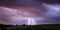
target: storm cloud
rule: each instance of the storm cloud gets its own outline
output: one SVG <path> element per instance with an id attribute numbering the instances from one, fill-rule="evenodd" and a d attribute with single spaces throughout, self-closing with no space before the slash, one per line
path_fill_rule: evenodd
<path id="1" fill-rule="evenodd" d="M 55 1 L 52 1 L 52 0 L 46 3 L 46 1 L 45 0 L 41 0 L 39 1 L 39 0 L 0 0 L 0 20 L 3 25 L 4 20 L 6 22 L 10 24 L 18 24 L 21 25 L 21 24 L 28 24 L 28 20 L 31 19 L 31 21 L 32 21 L 33 18 L 33 22 L 31 22 L 31 23 L 29 22 L 32 25 L 34 21 L 34 24 L 60 24 L 60 6 L 59 3 L 56 0 Z M 51 2 L 52 1 L 52 3 Z M 56 1 L 56 3 L 55 2 Z M 45 2 L 44 2 L 45 1 Z M 57 3 L 57 4 L 56 4 Z"/>

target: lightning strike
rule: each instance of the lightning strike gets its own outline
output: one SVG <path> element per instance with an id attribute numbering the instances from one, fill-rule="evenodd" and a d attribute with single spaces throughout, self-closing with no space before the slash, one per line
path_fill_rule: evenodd
<path id="1" fill-rule="evenodd" d="M 31 25 L 35 25 L 35 23 L 34 19 L 28 18 L 28 23 L 26 24 Z"/>

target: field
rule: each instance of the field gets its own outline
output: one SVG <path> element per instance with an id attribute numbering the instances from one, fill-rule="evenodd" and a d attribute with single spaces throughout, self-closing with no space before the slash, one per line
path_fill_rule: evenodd
<path id="1" fill-rule="evenodd" d="M 60 30 L 60 25 L 56 24 L 52 24 L 54 25 L 50 24 L 48 25 L 0 25 L 1 30 Z"/>

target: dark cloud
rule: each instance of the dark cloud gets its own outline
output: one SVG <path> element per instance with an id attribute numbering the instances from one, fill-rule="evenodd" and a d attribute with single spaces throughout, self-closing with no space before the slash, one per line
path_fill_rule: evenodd
<path id="1" fill-rule="evenodd" d="M 23 19 L 26 17 L 30 17 L 30 15 L 32 15 L 33 14 L 33 16 L 31 16 L 31 18 L 33 18 L 37 20 L 34 20 L 36 24 L 41 24 L 41 23 L 60 23 L 60 16 L 53 15 L 51 14 L 52 11 L 49 12 L 47 12 L 47 10 L 49 11 L 49 9 L 46 9 L 46 7 L 44 5 L 41 4 L 47 2 L 49 4 L 49 3 L 54 3 L 54 4 L 60 2 L 56 0 L 0 0 L 0 5 L 1 7 L 0 7 L 0 20 L 6 21 L 12 24 L 26 24 L 28 22 L 28 19 L 24 20 L 21 19 L 23 17 Z M 23 11 L 24 13 L 22 13 L 22 15 L 24 15 L 24 16 L 19 16 L 19 14 L 18 13 L 17 14 L 13 11 L 17 9 L 17 11 L 16 12 L 18 12 L 18 9 L 19 11 Z M 20 7 L 24 7 L 25 8 L 19 9 Z M 9 9 L 8 7 L 14 7 Z M 19 8 L 13 9 L 13 8 L 18 7 Z M 36 19 L 37 16 L 39 20 Z M 28 13 L 24 15 L 24 13 Z M 42 18 L 43 20 L 39 19 Z M 5 7 L 4 9 L 3 7 Z M 30 15 L 28 15 L 30 13 Z M 46 13 L 48 13 L 47 15 Z M 12 11 L 9 11 L 12 10 Z M 2 7 L 2 6 L 4 6 Z M 22 9 L 24 9 L 22 10 Z M 26 16 L 24 17 L 24 16 Z M 30 13 L 31 12 L 31 13 Z M 42 13 L 41 12 L 42 12 Z M 50 14 L 49 14 L 50 13 Z M 21 15 L 21 14 L 20 14 Z M 14 17 L 13 17 L 14 16 Z M 42 18 L 43 17 L 43 18 Z"/>

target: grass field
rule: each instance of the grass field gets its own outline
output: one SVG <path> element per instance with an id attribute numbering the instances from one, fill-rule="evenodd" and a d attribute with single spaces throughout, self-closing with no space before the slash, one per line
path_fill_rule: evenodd
<path id="1" fill-rule="evenodd" d="M 60 30 L 60 25 L 54 24 L 53 25 L 51 24 L 47 25 L 6 25 L 0 26 L 1 29 L 6 30 L 4 29 L 9 30 Z"/>

